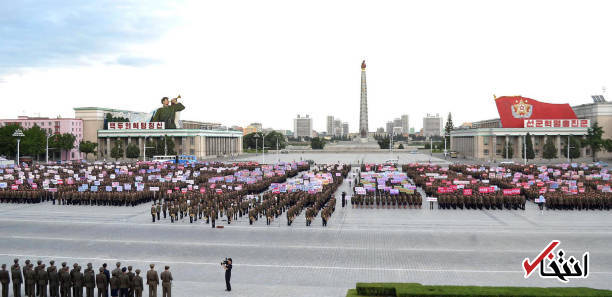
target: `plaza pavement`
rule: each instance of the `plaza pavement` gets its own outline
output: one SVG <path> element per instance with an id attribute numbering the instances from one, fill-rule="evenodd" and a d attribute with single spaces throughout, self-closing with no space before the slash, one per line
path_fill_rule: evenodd
<path id="1" fill-rule="evenodd" d="M 561 246 L 567 254 L 579 257 L 586 251 L 590 252 L 590 276 L 586 279 L 572 279 L 568 285 L 612 289 L 612 250 L 612 216 L 609 211 L 540 211 L 529 202 L 526 210 L 430 210 L 425 203 L 423 209 L 375 209 L 341 208 L 340 199 L 327 228 L 322 227 L 319 216 L 311 227 L 306 227 L 303 213 L 290 227 L 283 216 L 267 227 L 263 219 L 250 226 L 245 217 L 233 223 L 218 222 L 226 228 L 214 229 L 200 221 L 191 225 L 186 219 L 172 225 L 168 219 L 152 224 L 148 205 L 129 207 L 55 206 L 48 203 L 33 205 L 0 204 L 0 263 L 10 264 L 16 256 L 23 263 L 26 259 L 86 264 L 91 261 L 96 269 L 105 261 L 112 268 L 117 260 L 145 271 L 150 263 L 156 263 L 158 272 L 169 264 L 175 280 L 173 290 L 175 296 L 342 296 L 358 282 L 415 282 L 433 284 L 527 286 L 564 286 L 559 281 L 539 279 L 537 273 L 524 280 L 521 263 L 526 256 L 532 259 L 553 239 L 561 240 Z M 232 257 L 235 261 L 232 278 L 233 292 L 224 292 L 224 277 L 219 262 L 225 257 Z M 349 191 L 347 181 L 339 191 Z"/>

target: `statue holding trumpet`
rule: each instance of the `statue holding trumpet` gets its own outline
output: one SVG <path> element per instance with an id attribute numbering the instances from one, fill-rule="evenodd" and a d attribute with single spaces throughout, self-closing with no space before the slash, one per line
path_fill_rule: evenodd
<path id="1" fill-rule="evenodd" d="M 163 106 L 157 109 L 154 114 L 151 120 L 153 122 L 165 122 L 165 129 L 176 129 L 177 127 L 175 122 L 177 115 L 177 113 L 185 109 L 184 105 L 177 100 L 181 98 L 180 93 L 177 97 L 170 100 L 168 97 L 164 97 L 160 100 Z"/>

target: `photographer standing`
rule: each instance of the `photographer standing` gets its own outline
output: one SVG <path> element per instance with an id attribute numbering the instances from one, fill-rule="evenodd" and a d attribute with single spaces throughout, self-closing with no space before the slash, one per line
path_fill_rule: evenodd
<path id="1" fill-rule="evenodd" d="M 229 258 L 223 263 L 222 264 L 225 270 L 225 277 L 226 287 L 226 291 L 231 291 L 231 284 L 230 284 L 232 265 L 232 260 L 233 259 Z"/>

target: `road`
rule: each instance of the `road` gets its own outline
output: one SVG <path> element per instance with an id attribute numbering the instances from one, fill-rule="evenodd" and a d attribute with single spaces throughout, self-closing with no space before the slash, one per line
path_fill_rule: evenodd
<path id="1" fill-rule="evenodd" d="M 338 198 L 338 206 L 327 228 L 322 227 L 320 217 L 308 228 L 302 215 L 290 227 L 282 217 L 267 227 L 263 219 L 250 226 L 244 217 L 220 229 L 214 229 L 201 221 L 190 225 L 187 219 L 172 225 L 168 219 L 152 224 L 148 204 L 135 207 L 61 206 L 45 203 L 34 205 L 0 204 L 0 263 L 10 264 L 14 258 L 38 260 L 86 264 L 91 261 L 96 269 L 103 263 L 113 266 L 116 261 L 145 270 L 149 263 L 156 263 L 158 271 L 169 264 L 175 280 L 174 296 L 225 296 L 223 272 L 219 264 L 224 257 L 233 257 L 234 263 L 232 296 L 342 296 L 358 282 L 416 282 L 431 284 L 528 286 L 563 286 L 558 280 L 539 278 L 537 273 L 524 280 L 521 263 L 525 257 L 532 259 L 552 240 L 561 240 L 561 246 L 568 255 L 579 257 L 588 250 L 591 257 L 588 279 L 572 279 L 568 285 L 612 289 L 612 226 L 610 211 L 546 211 L 542 213 L 531 203 L 526 210 L 495 210 L 377 209 L 341 208 Z M 346 182 L 340 190 L 349 191 Z"/>

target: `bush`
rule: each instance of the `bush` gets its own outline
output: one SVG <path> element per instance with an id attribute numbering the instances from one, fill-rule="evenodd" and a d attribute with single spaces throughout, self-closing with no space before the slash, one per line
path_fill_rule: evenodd
<path id="1" fill-rule="evenodd" d="M 396 296 L 396 290 L 394 284 L 390 283 L 357 283 L 356 289 L 359 296 L 365 295 L 378 296 Z"/>
<path id="2" fill-rule="evenodd" d="M 471 296 L 503 296 L 508 297 L 531 296 L 533 297 L 546 296 L 612 296 L 612 291 L 595 289 L 580 287 L 559 287 L 553 288 L 531 287 L 503 287 L 459 286 L 426 286 L 416 283 L 357 283 L 356 290 L 349 290 L 347 297 L 362 296 L 401 296 L 405 297 L 428 296 L 448 297 Z"/>

